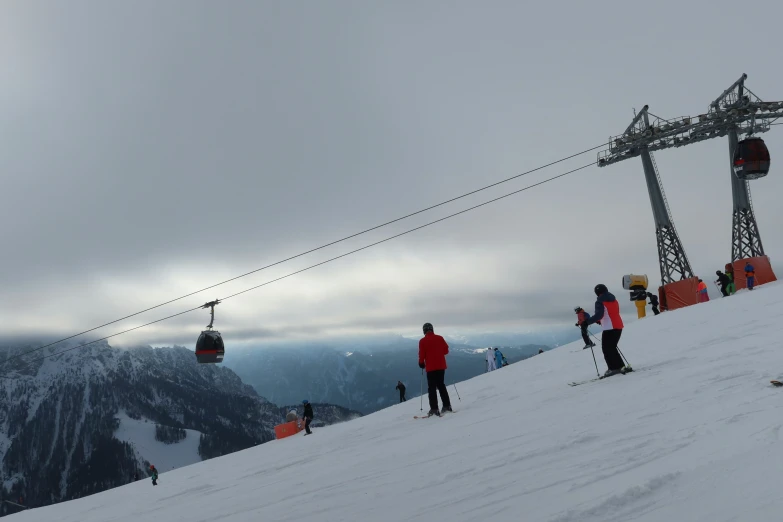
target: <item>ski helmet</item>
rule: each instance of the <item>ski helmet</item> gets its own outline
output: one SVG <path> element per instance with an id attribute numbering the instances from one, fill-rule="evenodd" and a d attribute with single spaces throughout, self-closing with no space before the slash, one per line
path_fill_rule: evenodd
<path id="1" fill-rule="evenodd" d="M 609 291 L 605 284 L 599 284 L 595 286 L 594 291 L 597 296 L 599 296 Z"/>
<path id="2" fill-rule="evenodd" d="M 305 400 L 302 401 L 302 404 L 307 404 L 309 401 L 305 399 Z"/>
<path id="3" fill-rule="evenodd" d="M 583 309 L 579 306 L 578 306 L 574 308 L 574 311 L 577 312 L 581 311 Z"/>
<path id="4" fill-rule="evenodd" d="M 431 323 L 425 323 L 423 326 L 423 331 L 426 335 L 427 332 L 432 332 L 434 331 L 433 326 Z"/>

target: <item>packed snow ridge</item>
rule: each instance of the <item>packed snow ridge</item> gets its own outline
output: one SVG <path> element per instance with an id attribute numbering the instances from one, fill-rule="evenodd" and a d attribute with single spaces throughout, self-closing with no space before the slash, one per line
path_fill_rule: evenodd
<path id="1" fill-rule="evenodd" d="M 637 371 L 574 387 L 566 384 L 596 376 L 591 352 L 574 343 L 450 387 L 455 414 L 414 421 L 421 409 L 417 398 L 350 422 L 314 430 L 313 436 L 296 436 L 163 473 L 156 488 L 148 479 L 88 497 L 22 513 L 11 520 L 72 522 L 201 521 L 547 521 L 551 522 L 668 521 L 749 521 L 778 519 L 783 509 L 777 470 L 783 462 L 783 389 L 769 385 L 783 374 L 783 284 L 769 284 L 748 292 L 634 322 L 625 330 L 619 346 Z M 599 348 L 595 351 L 602 373 L 605 369 Z"/>

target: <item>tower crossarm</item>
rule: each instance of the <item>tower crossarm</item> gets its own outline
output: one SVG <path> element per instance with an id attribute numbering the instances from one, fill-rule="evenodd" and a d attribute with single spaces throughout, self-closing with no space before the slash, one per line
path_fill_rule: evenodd
<path id="1" fill-rule="evenodd" d="M 711 104 L 707 112 L 694 117 L 688 116 L 666 119 L 650 115 L 646 105 L 623 134 L 610 138 L 609 149 L 599 152 L 597 163 L 600 168 L 641 155 L 643 149 L 654 151 L 680 147 L 718 137 L 725 137 L 731 129 L 736 129 L 738 134 L 756 134 L 770 131 L 772 121 L 783 117 L 783 102 L 765 102 L 760 100 L 746 89 L 738 88 L 736 84 L 717 100 Z"/>

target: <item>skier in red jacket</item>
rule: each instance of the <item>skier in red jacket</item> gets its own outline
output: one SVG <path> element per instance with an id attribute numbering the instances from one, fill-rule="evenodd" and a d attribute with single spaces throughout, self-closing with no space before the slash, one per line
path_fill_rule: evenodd
<path id="1" fill-rule="evenodd" d="M 608 369 L 604 375 L 606 377 L 620 373 L 626 373 L 625 363 L 618 350 L 618 345 L 624 326 L 620 313 L 619 304 L 614 295 L 610 293 L 604 284 L 597 284 L 593 290 L 597 297 L 594 315 L 583 323 L 587 325 L 600 323 L 603 331 L 602 336 L 602 349 Z"/>
<path id="2" fill-rule="evenodd" d="M 442 336 L 434 334 L 433 325 L 426 322 L 423 326 L 424 337 L 419 341 L 419 367 L 427 371 L 428 392 L 430 408 L 428 416 L 435 415 L 439 416 L 437 392 L 440 396 L 443 405 L 442 412 L 452 412 L 451 404 L 445 382 L 445 371 L 447 367 L 445 356 L 449 353 L 448 345 Z"/>

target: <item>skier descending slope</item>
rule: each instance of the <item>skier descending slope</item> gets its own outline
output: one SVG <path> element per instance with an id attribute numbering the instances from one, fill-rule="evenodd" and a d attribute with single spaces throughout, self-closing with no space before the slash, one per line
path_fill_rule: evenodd
<path id="1" fill-rule="evenodd" d="M 604 375 L 606 377 L 620 373 L 625 373 L 623 360 L 617 349 L 622 332 L 623 324 L 619 309 L 619 304 L 614 295 L 610 293 L 605 285 L 599 283 L 594 290 L 597 297 L 594 315 L 585 321 L 586 325 L 598 323 L 602 326 L 602 349 L 608 369 Z"/>
<path id="2" fill-rule="evenodd" d="M 445 383 L 445 371 L 447 367 L 445 355 L 449 353 L 448 346 L 443 337 L 435 334 L 432 324 L 426 322 L 423 326 L 424 337 L 419 341 L 419 367 L 425 370 L 427 374 L 428 392 L 430 409 L 427 416 L 435 415 L 439 416 L 437 392 L 440 396 L 443 405 L 442 412 L 451 412 L 452 410 L 448 393 Z"/>
<path id="3" fill-rule="evenodd" d="M 314 416 L 312 407 L 308 400 L 303 400 L 302 402 L 304 406 L 303 418 L 305 419 L 305 425 L 306 435 L 312 434 L 310 427 L 312 421 Z"/>

